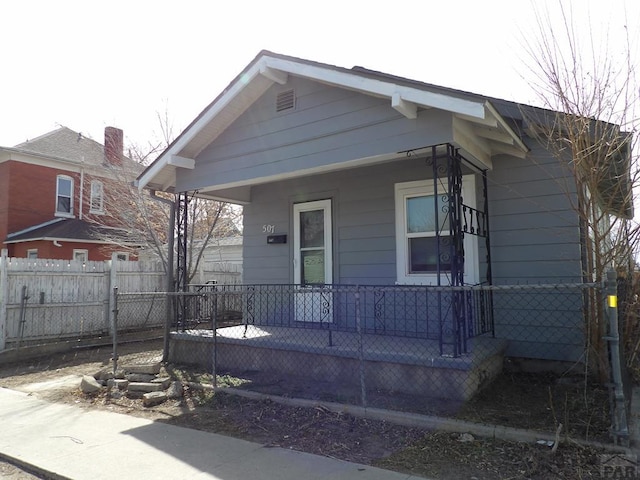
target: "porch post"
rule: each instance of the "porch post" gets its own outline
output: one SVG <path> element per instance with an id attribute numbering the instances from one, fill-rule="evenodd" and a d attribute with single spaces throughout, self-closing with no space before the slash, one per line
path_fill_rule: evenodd
<path id="1" fill-rule="evenodd" d="M 188 241 L 187 237 L 188 227 L 188 205 L 189 203 L 188 192 L 182 192 L 178 194 L 177 223 L 177 251 L 176 274 L 176 291 L 180 293 L 185 294 L 187 290 L 188 273 L 187 256 L 187 249 Z M 186 298 L 182 295 L 177 295 L 177 313 L 178 327 L 184 331 L 186 319 Z"/>
<path id="2" fill-rule="evenodd" d="M 447 144 L 448 186 L 449 226 L 451 243 L 450 248 L 451 286 L 458 287 L 464 285 L 464 271 L 465 267 L 464 236 L 462 209 L 463 200 L 462 195 L 462 176 L 461 157 L 457 149 Z M 466 313 L 464 291 L 455 290 L 451 292 L 452 302 L 452 313 L 453 353 L 455 357 L 466 351 Z"/>
<path id="3" fill-rule="evenodd" d="M 487 170 L 483 170 L 482 172 L 484 207 L 484 217 L 485 227 L 484 231 L 485 235 L 486 253 L 486 261 L 487 265 L 486 276 L 486 281 L 488 285 L 492 285 L 492 275 L 491 252 L 490 232 L 489 217 L 488 183 L 487 182 Z"/>
<path id="4" fill-rule="evenodd" d="M 451 282 L 452 286 L 460 286 L 464 284 L 464 232 L 462 226 L 462 177 L 461 158 L 457 150 L 451 145 L 447 145 L 448 200 L 449 216 L 449 226 L 451 243 L 450 248 Z"/>

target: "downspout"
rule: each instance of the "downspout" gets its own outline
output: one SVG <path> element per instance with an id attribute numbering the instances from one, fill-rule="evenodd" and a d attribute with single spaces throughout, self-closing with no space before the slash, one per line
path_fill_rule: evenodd
<path id="1" fill-rule="evenodd" d="M 150 197 L 169 206 L 170 210 L 170 215 L 168 231 L 168 248 L 167 265 L 166 288 L 167 295 L 166 308 L 166 315 L 164 337 L 163 362 L 168 361 L 169 346 L 170 322 L 169 322 L 172 312 L 172 300 L 168 293 L 174 291 L 174 270 L 173 266 L 174 262 L 175 214 L 176 207 L 175 202 L 168 199 L 157 196 L 155 190 L 150 190 Z"/>

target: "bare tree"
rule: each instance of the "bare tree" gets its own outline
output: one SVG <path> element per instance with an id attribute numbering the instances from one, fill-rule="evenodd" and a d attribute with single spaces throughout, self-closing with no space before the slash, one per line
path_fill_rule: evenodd
<path id="1" fill-rule="evenodd" d="M 139 191 L 133 182 L 146 165 L 172 142 L 173 130 L 167 111 L 162 115 L 157 114 L 162 136 L 161 140 L 147 142 L 145 146 L 131 145 L 128 150 L 129 156 L 122 159 L 121 165 L 109 165 L 109 179 L 105 180 L 103 203 L 103 213 L 98 216 L 89 216 L 88 220 L 93 221 L 98 225 L 101 239 L 137 255 L 142 248 L 150 255 L 160 260 L 168 272 L 168 252 L 169 236 L 177 233 L 168 231 L 172 210 L 169 203 L 175 202 L 175 195 L 164 192 Z M 188 281 L 192 279 L 204 257 L 207 247 L 214 238 L 236 235 L 240 232 L 236 227 L 241 211 L 227 203 L 195 198 L 189 204 L 189 229 L 187 236 L 189 242 L 188 273 Z"/>
<path id="2" fill-rule="evenodd" d="M 548 10 L 538 10 L 536 14 L 538 37 L 526 44 L 531 70 L 536 80 L 533 84 L 544 109 L 524 108 L 523 115 L 537 139 L 569 170 L 572 181 L 569 198 L 580 222 L 583 251 L 583 275 L 586 281 L 601 281 L 609 268 L 629 270 L 633 267 L 640 240 L 640 228 L 633 218 L 633 192 L 640 179 L 636 144 L 638 121 L 635 110 L 639 94 L 629 36 L 626 29 L 623 44 L 612 50 L 606 37 L 600 39 L 580 37 L 576 28 L 573 12 L 566 9 L 566 4 L 558 2 L 561 14 L 559 27 L 553 27 L 554 21 Z M 605 338 L 607 329 L 601 297 L 594 294 L 588 301 L 589 306 L 586 325 L 591 365 L 596 367 L 601 379 L 608 377 L 608 365 Z"/>
<path id="3" fill-rule="evenodd" d="M 238 223 L 241 213 L 240 209 L 224 202 L 200 199 L 195 195 L 188 204 L 189 227 L 187 234 L 187 282 L 191 282 L 204 258 L 206 247 L 211 244 L 213 239 L 239 235 Z"/>

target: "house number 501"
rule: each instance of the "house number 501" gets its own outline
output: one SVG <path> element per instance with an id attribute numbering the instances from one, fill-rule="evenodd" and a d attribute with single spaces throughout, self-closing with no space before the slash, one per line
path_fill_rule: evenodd
<path id="1" fill-rule="evenodd" d="M 262 229 L 263 233 L 273 234 L 275 230 L 275 225 L 268 225 L 266 224 L 262 226 Z"/>

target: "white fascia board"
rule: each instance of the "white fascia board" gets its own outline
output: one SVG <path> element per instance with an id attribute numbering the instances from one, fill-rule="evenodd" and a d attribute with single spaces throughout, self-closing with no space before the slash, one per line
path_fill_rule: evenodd
<path id="1" fill-rule="evenodd" d="M 0 156 L 0 163 L 11 160 L 22 163 L 61 169 L 78 173 L 83 166 L 81 162 L 43 154 L 35 152 L 30 152 L 18 149 L 6 148 L 1 148 L 0 153 L 4 152 L 5 154 Z"/>
<path id="2" fill-rule="evenodd" d="M 174 144 L 160 156 L 144 175 L 139 178 L 138 186 L 139 190 L 145 188 L 151 178 L 155 177 L 164 168 L 171 165 L 170 158 L 185 147 L 202 129 L 220 113 L 222 109 L 228 105 L 237 95 L 241 91 L 256 77 L 265 66 L 264 57 L 257 62 L 244 74 L 213 104 L 202 115 L 189 129 L 183 132 L 182 136 L 178 138 Z"/>
<path id="3" fill-rule="evenodd" d="M 524 143 L 520 138 L 506 122 L 502 116 L 488 100 L 484 106 L 488 111 L 496 120 L 503 129 L 513 138 L 515 145 L 521 149 L 525 152 L 529 151 L 528 147 Z"/>
<path id="4" fill-rule="evenodd" d="M 195 167 L 195 160 L 190 158 L 183 157 L 178 155 L 170 155 L 167 164 L 169 165 L 181 168 L 194 169 Z"/>
<path id="5" fill-rule="evenodd" d="M 143 189 L 150 183 L 151 179 L 157 175 L 167 166 L 168 162 L 168 156 L 162 155 L 150 166 L 148 171 L 136 179 L 136 184 L 139 191 Z"/>
<path id="6" fill-rule="evenodd" d="M 173 154 L 182 150 L 202 129 L 206 125 L 216 117 L 256 76 L 260 74 L 260 70 L 264 67 L 264 58 L 256 63 L 231 86 L 202 116 L 189 130 L 184 132 L 182 137 L 178 138 L 176 142 L 168 153 Z"/>
<path id="7" fill-rule="evenodd" d="M 352 73 L 332 69 L 315 65 L 304 64 L 279 58 L 269 57 L 264 57 L 265 64 L 269 67 L 303 77 L 377 96 L 392 98 L 394 93 L 398 93 L 403 100 L 427 108 L 435 108 L 479 118 L 484 118 L 485 110 L 482 102 L 476 102 L 406 86 L 402 86 L 391 82 L 368 78 Z"/>

